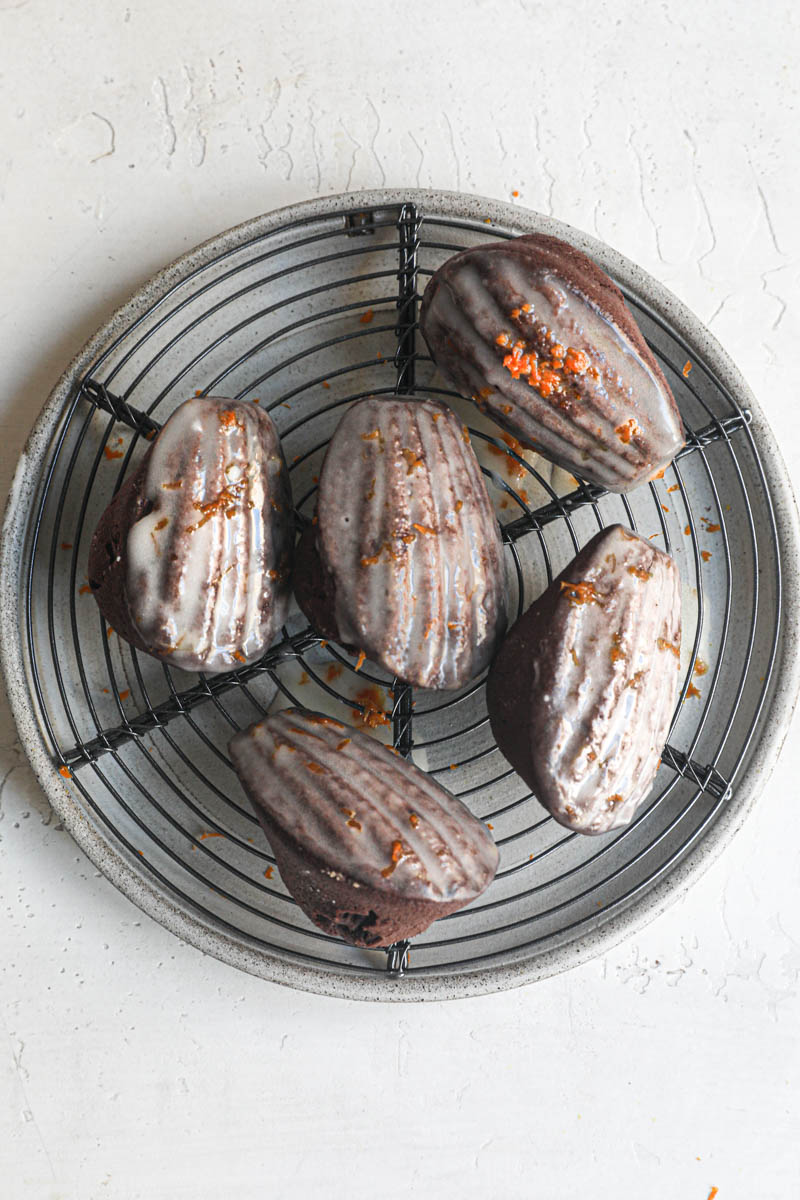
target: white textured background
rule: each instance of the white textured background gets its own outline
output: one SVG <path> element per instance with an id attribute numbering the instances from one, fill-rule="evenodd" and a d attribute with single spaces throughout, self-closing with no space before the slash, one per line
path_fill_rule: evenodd
<path id="1" fill-rule="evenodd" d="M 271 1197 L 385 1197 L 700 1200 L 784 1200 L 800 1192 L 800 860 L 796 836 L 800 747 L 789 745 L 757 812 L 727 854 L 672 912 L 602 960 L 526 990 L 444 1005 L 356 1005 L 297 993 L 248 978 L 175 941 L 102 880 L 53 819 L 24 762 L 6 711 L 0 732 L 0 1191 L 3 1200 L 220 1200 Z M 29 427 L 61 368 L 114 306 L 164 263 L 199 241 L 253 214 L 310 196 L 384 184 L 455 188 L 518 201 L 594 232 L 663 280 L 707 322 L 749 378 L 796 474 L 800 468 L 799 327 L 798 8 L 791 2 L 573 2 L 256 0 L 0 0 L 2 264 L 0 311 L 0 485 L 4 490 Z"/>

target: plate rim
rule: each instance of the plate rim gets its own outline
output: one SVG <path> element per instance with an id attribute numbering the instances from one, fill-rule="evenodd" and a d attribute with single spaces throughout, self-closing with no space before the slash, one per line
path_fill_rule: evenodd
<path id="1" fill-rule="evenodd" d="M 800 521 L 791 481 L 775 437 L 754 395 L 732 359 L 698 317 L 664 285 L 606 243 L 551 216 L 502 201 L 454 191 L 391 188 L 366 190 L 309 199 L 251 218 L 200 243 L 164 267 L 120 305 L 74 357 L 44 403 L 25 444 L 7 498 L 0 543 L 0 666 L 22 747 L 54 811 L 93 864 L 138 907 L 174 935 L 222 961 L 268 981 L 323 995 L 353 1000 L 406 1002 L 463 998 L 508 990 L 552 976 L 596 957 L 644 927 L 682 897 L 720 855 L 741 828 L 767 784 L 786 737 L 800 693 L 800 656 L 797 651 L 800 604 Z M 158 889 L 85 816 L 74 794 L 53 764 L 28 686 L 17 602 L 24 545 L 42 468 L 74 383 L 104 346 L 145 308 L 162 297 L 190 271 L 255 236 L 266 235 L 291 221 L 335 215 L 359 208 L 395 207 L 414 202 L 434 215 L 485 221 L 517 232 L 548 232 L 577 246 L 671 321 L 675 329 L 705 360 L 731 394 L 752 412 L 751 428 L 768 482 L 782 567 L 781 656 L 777 665 L 770 714 L 730 800 L 693 848 L 662 879 L 624 911 L 568 943 L 515 961 L 456 974 L 434 973 L 397 979 L 346 975 L 290 961 L 236 939 Z"/>

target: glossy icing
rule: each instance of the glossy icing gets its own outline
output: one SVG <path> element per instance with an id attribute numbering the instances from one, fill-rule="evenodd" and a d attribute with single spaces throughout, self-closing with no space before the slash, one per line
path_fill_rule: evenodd
<path id="1" fill-rule="evenodd" d="M 679 680 L 681 621 L 680 577 L 673 559 L 619 524 L 598 534 L 513 627 L 489 675 L 488 700 L 493 730 L 501 749 L 552 815 L 562 824 L 585 833 L 600 833 L 628 823 L 652 787 L 675 707 Z"/>
<path id="2" fill-rule="evenodd" d="M 454 689 L 486 668 L 506 621 L 505 567 L 498 524 L 464 426 L 447 406 L 428 399 L 370 398 L 355 404 L 342 420 L 329 445 L 320 480 L 318 503 L 318 544 L 323 563 L 335 581 L 335 618 L 341 640 L 358 648 L 400 678 L 424 687 Z"/>
<path id="3" fill-rule="evenodd" d="M 457 388 L 514 435 L 572 473 L 616 491 L 627 491 L 654 475 L 671 460 L 684 443 L 683 427 L 672 395 L 662 375 L 651 367 L 621 324 L 584 291 L 554 268 L 553 239 L 522 238 L 463 251 L 441 267 L 430 281 L 422 304 L 421 327 L 436 362 Z M 606 279 L 605 294 L 619 310 L 625 307 L 621 296 Z M 595 278 L 600 270 L 582 256 Z M 548 242 L 546 256 L 541 252 L 541 240 Z M 626 324 L 633 321 L 626 309 Z"/>
<path id="4" fill-rule="evenodd" d="M 188 670 L 225 671 L 260 658 L 287 617 L 293 527 L 290 488 L 277 433 L 268 414 L 251 403 L 199 396 L 180 405 L 165 424 L 151 448 L 143 482 L 143 495 L 152 506 L 128 531 L 126 590 L 131 619 L 144 644 L 174 665 Z"/>
<path id="5" fill-rule="evenodd" d="M 488 830 L 458 800 L 416 767 L 364 734 L 329 717 L 304 710 L 288 709 L 265 719 L 233 737 L 229 746 L 233 764 L 269 835 L 271 825 L 329 871 L 397 897 L 467 904 L 487 886 L 496 871 L 498 852 Z"/>

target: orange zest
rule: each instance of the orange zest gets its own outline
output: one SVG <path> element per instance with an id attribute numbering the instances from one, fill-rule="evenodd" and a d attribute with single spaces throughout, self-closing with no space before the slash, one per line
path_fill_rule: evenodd
<path id="1" fill-rule="evenodd" d="M 615 433 L 622 442 L 626 444 L 630 443 L 638 428 L 637 422 L 631 417 L 628 421 L 615 428 Z"/>
<path id="2" fill-rule="evenodd" d="M 577 606 L 588 603 L 600 603 L 600 597 L 594 585 L 590 581 L 585 581 L 574 583 L 567 581 L 562 581 L 560 585 L 561 590 L 566 596 L 570 603 Z"/>
<path id="3" fill-rule="evenodd" d="M 392 842 L 390 857 L 390 862 L 388 866 L 381 871 L 382 877 L 388 878 L 394 871 L 399 862 L 405 857 L 401 840 L 396 840 Z"/>

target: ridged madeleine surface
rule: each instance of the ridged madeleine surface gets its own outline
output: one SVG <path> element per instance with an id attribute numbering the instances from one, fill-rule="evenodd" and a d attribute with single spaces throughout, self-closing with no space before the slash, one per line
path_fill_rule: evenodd
<path id="1" fill-rule="evenodd" d="M 423 300 L 420 325 L 436 363 L 462 393 L 516 437 L 574 474 L 618 492 L 628 491 L 659 472 L 685 443 L 682 423 L 669 386 L 617 288 L 592 260 L 563 241 L 542 235 L 531 235 L 465 250 L 447 261 L 430 279 Z"/>
<path id="2" fill-rule="evenodd" d="M 90 579 L 102 610 L 118 631 L 142 648 L 177 667 L 210 672 L 226 671 L 261 657 L 287 616 L 293 527 L 289 482 L 277 434 L 269 415 L 251 403 L 197 396 L 181 405 L 166 422 L 136 474 L 118 494 L 100 522 L 90 553 Z"/>
<path id="3" fill-rule="evenodd" d="M 229 746 L 233 764 L 271 843 L 284 882 L 308 915 L 322 927 L 362 946 L 384 944 L 420 932 L 435 918 L 469 903 L 489 885 L 497 867 L 497 850 L 486 828 L 452 795 L 417 768 L 366 735 L 325 715 L 289 708 L 234 736 Z"/>
<path id="4" fill-rule="evenodd" d="M 619 524 L 597 534 L 511 629 L 490 671 L 486 702 L 498 747 L 558 822 L 586 834 L 601 833 L 628 823 L 652 787 L 674 710 L 679 682 L 681 621 L 680 577 L 673 559 Z"/>
<path id="5" fill-rule="evenodd" d="M 457 688 L 486 668 L 506 621 L 506 584 L 502 545 L 498 525 L 466 430 L 449 407 L 425 398 L 369 398 L 354 405 L 342 420 L 329 444 L 320 479 L 315 539 L 338 640 L 356 648 L 403 680 L 428 688 Z M 308 612 L 301 572 L 296 592 L 300 603 Z"/>

